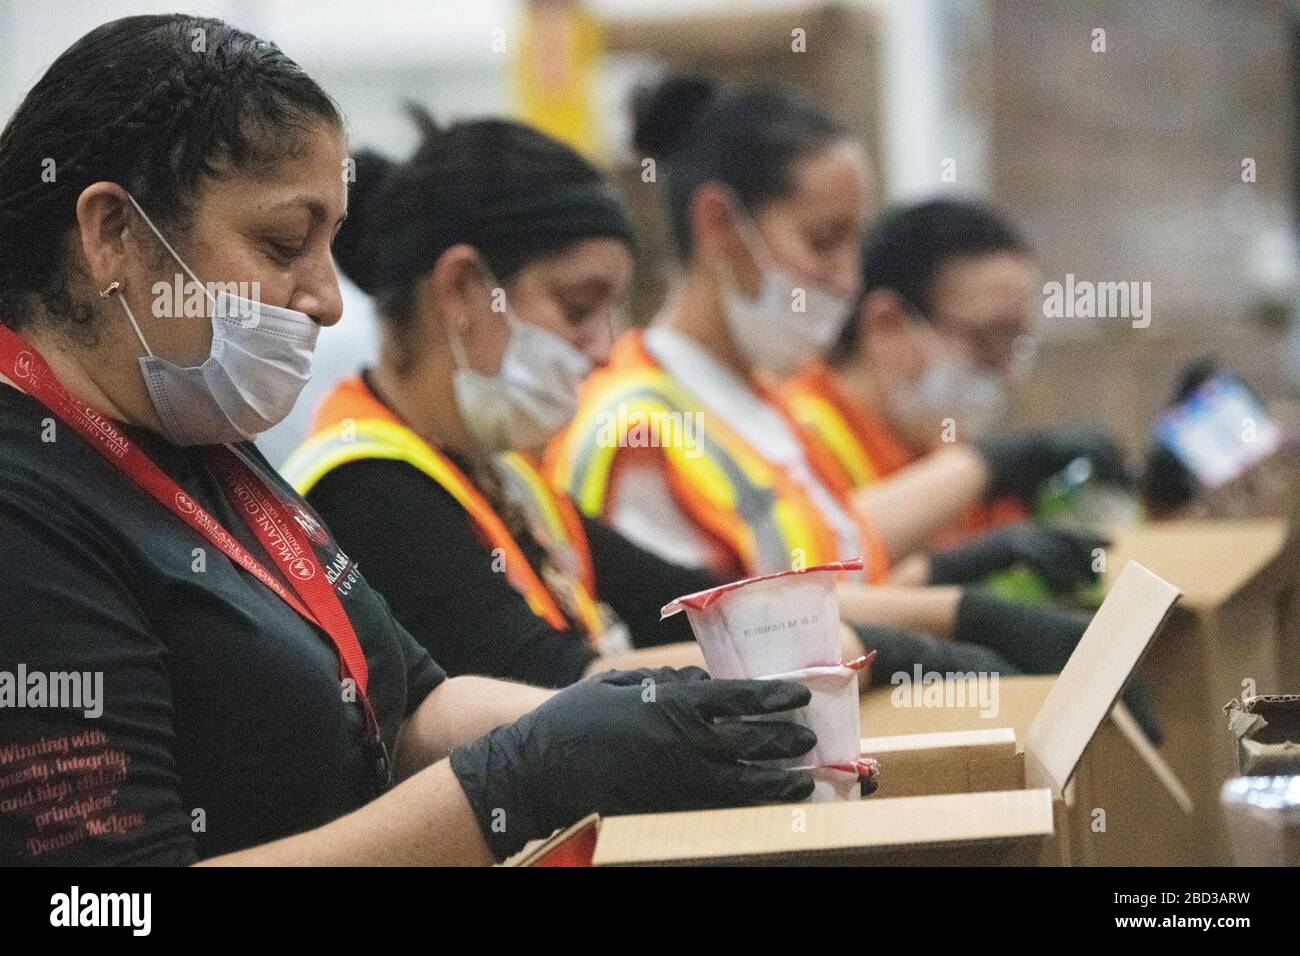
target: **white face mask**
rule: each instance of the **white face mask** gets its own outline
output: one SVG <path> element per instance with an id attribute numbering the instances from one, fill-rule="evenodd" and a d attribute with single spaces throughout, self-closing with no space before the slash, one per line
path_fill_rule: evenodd
<path id="1" fill-rule="evenodd" d="M 124 296 L 117 295 L 146 353 L 139 361 L 150 399 L 170 441 L 183 446 L 247 441 L 285 419 L 310 377 L 312 357 L 320 326 L 306 314 L 293 310 L 268 306 L 221 290 L 214 295 L 199 281 L 131 196 L 130 201 L 189 278 L 203 288 L 209 301 L 212 342 L 208 358 L 199 366 L 181 367 L 152 353 Z"/>
<path id="2" fill-rule="evenodd" d="M 500 369 L 495 375 L 478 372 L 470 367 L 459 334 L 448 324 L 449 338 L 457 366 L 452 382 L 461 418 L 482 453 L 491 455 L 510 450 L 533 452 L 541 449 L 572 420 L 578 409 L 578 387 L 593 369 L 590 359 L 563 338 L 538 326 L 520 320 L 511 310 L 506 312 L 510 335 Z"/>
<path id="3" fill-rule="evenodd" d="M 734 342 L 747 361 L 783 379 L 792 375 L 809 362 L 824 355 L 835 342 L 850 318 L 853 301 L 823 287 L 805 282 L 775 263 L 750 217 L 733 201 L 739 232 L 761 274 L 758 297 L 750 300 L 738 287 L 733 276 L 729 275 L 722 291 L 727 325 Z"/>
<path id="4" fill-rule="evenodd" d="M 938 428 L 943 419 L 951 418 L 957 425 L 960 437 L 965 441 L 983 434 L 1005 417 L 1008 402 L 1007 391 L 1001 376 L 944 352 L 929 361 L 922 375 L 916 380 L 897 387 L 890 392 L 890 400 L 897 415 L 928 428 Z"/>

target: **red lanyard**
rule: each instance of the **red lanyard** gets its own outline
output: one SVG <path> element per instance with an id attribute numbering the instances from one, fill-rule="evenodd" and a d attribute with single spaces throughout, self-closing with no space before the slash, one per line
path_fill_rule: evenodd
<path id="1" fill-rule="evenodd" d="M 355 684 L 373 742 L 379 744 L 375 768 L 389 774 L 377 718 L 368 699 L 368 667 L 359 640 L 333 586 L 315 553 L 265 482 L 225 444 L 205 448 L 209 463 L 227 497 L 293 588 L 293 593 L 241 545 L 223 526 L 168 476 L 107 417 L 71 395 L 54 376 L 39 352 L 12 330 L 0 324 L 0 371 L 84 438 L 100 454 L 147 493 L 248 572 L 329 637 L 339 654 L 341 675 Z"/>

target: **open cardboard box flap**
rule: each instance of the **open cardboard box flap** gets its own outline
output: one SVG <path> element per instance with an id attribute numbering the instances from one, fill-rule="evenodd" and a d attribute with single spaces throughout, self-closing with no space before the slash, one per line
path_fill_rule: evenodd
<path id="1" fill-rule="evenodd" d="M 1181 805 L 1185 803 L 1185 790 L 1138 729 L 1125 708 L 1114 703 L 1155 635 L 1160 631 L 1180 593 L 1177 589 L 1134 561 L 1122 570 L 1082 637 L 1077 647 L 1036 710 L 1023 739 L 1023 770 L 1015 770 L 1022 786 L 1044 788 L 1061 797 L 1085 750 L 1109 711 L 1118 725 Z M 882 758 L 882 789 L 888 788 L 891 755 L 896 766 L 926 766 L 945 773 L 945 784 L 959 779 L 974 785 L 978 779 L 1008 785 L 1007 759 L 1017 753 L 1015 730 L 1007 726 L 989 729 L 872 737 L 863 739 L 863 752 Z M 966 757 L 983 763 L 971 763 L 969 774 L 949 779 L 951 770 Z M 925 763 L 915 764 L 917 754 Z"/>
<path id="2" fill-rule="evenodd" d="M 1048 788 L 1060 796 L 1086 748 L 1180 596 L 1179 590 L 1136 562 L 1130 561 L 1122 570 L 1043 703 L 1028 732 L 1025 747 L 1027 786 Z"/>

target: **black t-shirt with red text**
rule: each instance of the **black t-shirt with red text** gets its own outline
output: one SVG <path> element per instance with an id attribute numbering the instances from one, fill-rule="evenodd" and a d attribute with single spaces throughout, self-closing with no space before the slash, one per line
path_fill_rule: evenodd
<path id="1" fill-rule="evenodd" d="M 0 382 L 0 735 L 0 864 L 187 863 L 312 829 L 361 806 L 377 794 L 362 709 L 340 684 L 338 654 L 326 636 L 118 471 L 36 400 Z M 369 695 L 391 753 L 402 721 L 445 678 L 442 670 L 394 619 L 384 599 L 370 587 L 315 515 L 275 473 L 252 444 L 235 446 L 289 508 L 312 541 L 363 646 L 369 670 Z M 175 447 L 142 430 L 127 428 L 129 437 L 273 574 L 275 565 L 223 496 L 199 449 Z"/>

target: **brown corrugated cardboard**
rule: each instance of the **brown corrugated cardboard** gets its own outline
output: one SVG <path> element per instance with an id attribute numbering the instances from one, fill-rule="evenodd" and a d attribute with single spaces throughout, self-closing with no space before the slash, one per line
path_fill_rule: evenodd
<path id="1" fill-rule="evenodd" d="M 684 813 L 612 817 L 602 820 L 594 857 L 595 865 L 667 863 L 868 863 L 985 864 L 1030 864 L 1037 860 L 1041 845 L 1054 831 L 1051 792 L 1039 789 L 803 805 L 786 805 Z"/>
<path id="2" fill-rule="evenodd" d="M 877 758 L 890 772 L 880 774 L 876 796 L 880 798 L 1017 789 L 1024 786 L 1023 759 L 1018 750 L 1014 729 L 1007 727 L 980 730 L 907 734 L 888 737 L 862 738 L 862 752 Z"/>
<path id="3" fill-rule="evenodd" d="M 1286 567 L 1287 522 L 1276 519 L 1207 522 L 1195 521 L 1145 525 L 1120 535 L 1109 553 L 1109 568 L 1117 568 L 1130 559 L 1141 562 L 1184 592 L 1184 600 L 1148 653 L 1142 669 L 1149 682 L 1165 736 L 1161 751 L 1190 791 L 1196 811 L 1185 833 L 1173 835 L 1181 853 L 1172 862 L 1227 865 L 1230 861 L 1218 795 L 1222 783 L 1236 772 L 1235 747 L 1222 728 L 1222 705 L 1243 693 L 1267 693 L 1279 690 L 1279 660 L 1283 653 L 1279 640 L 1280 607 L 1295 571 Z M 1118 857 L 1105 858 L 1106 863 L 1137 862 L 1124 856 L 1136 847 L 1132 839 L 1103 840 Z M 1117 810 L 1142 813 L 1142 803 L 1102 807 L 1113 820 Z M 1115 741 L 1099 743 L 1101 751 Z"/>
<path id="4" fill-rule="evenodd" d="M 1137 526 L 1120 534 L 1109 549 L 1108 566 L 1113 569 L 1129 560 L 1137 560 L 1181 589 L 1184 593 L 1182 607 L 1196 611 L 1212 611 L 1223 606 L 1253 583 L 1278 557 L 1287 541 L 1287 522 L 1278 519 L 1269 518 L 1229 521 L 1175 521 Z"/>
<path id="5" fill-rule="evenodd" d="M 1089 744 L 1067 791 L 1071 862 L 1096 866 L 1117 855 L 1110 849 L 1124 842 L 1129 848 L 1127 859 L 1130 865 L 1170 865 L 1180 861 L 1179 841 L 1193 839 L 1189 814 L 1192 806 L 1185 788 L 1138 729 L 1125 709 L 1117 705 Z M 1011 727 L 992 730 L 952 731 L 863 739 L 863 751 L 877 757 L 883 765 L 877 796 L 903 796 L 927 793 L 950 793 L 1024 786 L 1024 764 Z M 1099 751 L 1098 743 L 1104 741 L 1110 745 Z"/>
<path id="6" fill-rule="evenodd" d="M 1189 803 L 1185 789 L 1119 704 L 1099 730 L 1101 716 L 1167 615 L 1178 591 L 1141 569 L 1125 570 L 1060 677 L 1010 678 L 1000 681 L 998 715 L 983 718 L 975 707 L 915 709 L 894 707 L 885 689 L 866 695 L 862 707 L 863 727 L 893 731 L 895 736 L 865 738 L 863 750 L 881 759 L 880 795 L 939 793 L 1032 785 L 1031 772 L 1056 793 L 1071 796 L 1064 786 L 1078 767 L 1077 796 L 1069 818 L 1074 862 L 1102 862 L 1102 849 L 1121 844 L 1155 862 L 1171 862 L 1154 849 L 1153 835 L 1172 818 L 1185 827 Z M 984 727 L 1005 721 L 1019 728 L 1018 735 L 1007 727 L 1001 734 L 987 729 L 896 736 L 908 728 Z M 1140 801 L 1120 798 L 1132 790 L 1141 794 Z M 1108 745 L 1095 757 L 1102 740 Z"/>
<path id="7" fill-rule="evenodd" d="M 1063 791 L 1086 747 L 1180 596 L 1177 588 L 1134 561 L 1123 568 L 1050 691 L 1031 726 L 1025 739 L 1026 779 L 1030 786 L 1046 786 L 1058 794 Z"/>
<path id="8" fill-rule="evenodd" d="M 1159 631 L 1179 595 L 1178 590 L 1136 563 L 1131 563 L 1121 572 L 1061 673 L 1049 686 L 1023 738 L 1024 765 L 1022 786 L 1044 787 L 1061 796 L 1081 756 L 1153 637 Z M 979 741 L 979 748 L 969 736 L 955 741 L 951 735 L 931 735 L 945 752 L 967 748 L 961 759 L 989 761 L 996 756 L 989 747 L 1006 746 L 1006 742 Z M 886 744 L 897 759 L 910 759 L 924 749 L 918 746 L 899 747 L 896 742 Z M 882 757 L 882 786 L 886 786 L 890 762 Z M 869 738 L 863 751 L 874 755 L 878 742 Z"/>
<path id="9" fill-rule="evenodd" d="M 1144 766 L 1150 770 L 1155 779 L 1173 799 L 1185 816 L 1193 813 L 1193 801 L 1185 786 L 1157 748 L 1146 735 L 1124 703 L 1116 703 L 1109 714 L 1111 722 L 1121 737 L 1125 738 Z"/>
<path id="10" fill-rule="evenodd" d="M 1053 815 L 1056 809 L 1049 792 L 1018 790 L 899 800 L 877 799 L 847 803 L 787 805 L 684 813 L 600 818 L 594 814 L 544 840 L 534 841 L 502 866 L 554 867 L 559 866 L 696 864 L 765 864 L 982 865 L 1033 865 L 1042 861 L 1056 825 Z"/>
<path id="11" fill-rule="evenodd" d="M 1300 775 L 1300 695 L 1264 695 L 1244 698 L 1240 701 L 1233 700 L 1224 708 L 1228 717 L 1229 731 L 1236 746 L 1237 769 L 1240 776 Z"/>
<path id="12" fill-rule="evenodd" d="M 1075 799 L 1071 811 L 1072 844 L 1078 864 L 1102 866 L 1160 866 L 1190 864 L 1197 854 L 1192 802 L 1184 782 L 1173 774 L 1159 753 L 1155 752 L 1136 727 L 1130 727 L 1127 734 L 1117 721 L 1120 711 L 1116 708 L 1094 737 L 1073 781 Z"/>
<path id="13" fill-rule="evenodd" d="M 1300 689 L 1300 481 L 1291 480 L 1292 493 L 1291 506 L 1288 512 L 1289 538 L 1279 563 L 1286 569 L 1279 606 L 1279 637 L 1278 688 Z"/>
<path id="14" fill-rule="evenodd" d="M 869 737 L 1009 727 L 1015 731 L 1017 740 L 1024 740 L 1031 724 L 1056 679 L 1057 674 L 1047 675 L 1019 675 L 1001 678 L 999 682 L 999 697 L 997 712 L 985 717 L 978 704 L 958 701 L 957 706 L 929 707 L 920 708 L 896 705 L 893 699 L 894 689 L 889 687 L 872 688 L 862 695 L 860 701 L 860 723 L 863 735 Z"/>

